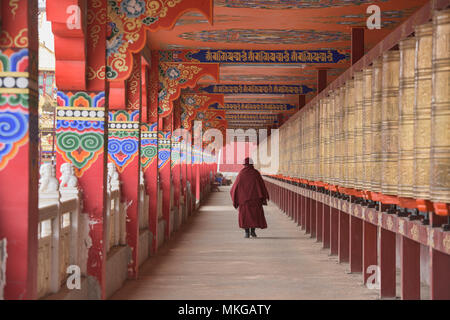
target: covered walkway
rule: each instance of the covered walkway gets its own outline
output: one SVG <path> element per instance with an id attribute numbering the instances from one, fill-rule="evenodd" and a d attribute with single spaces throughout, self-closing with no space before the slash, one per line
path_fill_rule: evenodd
<path id="1" fill-rule="evenodd" d="M 13 0 L 0 3 L 0 300 L 43 299 L 359 299 L 450 300 L 450 87 L 450 0 L 88 0 Z M 268 230 L 258 231 L 259 239 L 245 239 L 226 188 L 210 193 L 223 179 L 235 176 L 246 157 L 251 157 L 264 178 L 272 203 L 267 207 Z"/>
<path id="2" fill-rule="evenodd" d="M 158 253 L 141 266 L 139 279 L 128 281 L 111 299 L 305 299 L 377 299 L 378 290 L 368 290 L 362 283 L 361 274 L 351 274 L 347 272 L 348 264 L 338 264 L 336 256 L 329 256 L 329 250 L 321 250 L 322 245 L 303 231 L 287 216 L 272 203 L 265 209 L 268 229 L 257 231 L 258 239 L 244 239 L 242 230 L 237 227 L 237 213 L 231 205 L 228 187 L 221 187 L 221 192 L 213 192 L 196 214 L 191 218 Z"/>

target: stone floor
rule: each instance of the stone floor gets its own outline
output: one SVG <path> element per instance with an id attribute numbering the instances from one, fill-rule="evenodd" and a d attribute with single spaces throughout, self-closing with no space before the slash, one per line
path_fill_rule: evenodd
<path id="1" fill-rule="evenodd" d="M 112 299 L 280 299 L 377 299 L 378 295 L 377 291 L 367 289 L 362 283 L 362 276 L 358 274 L 348 274 L 348 264 L 339 265 L 336 257 L 329 256 L 329 251 L 321 248 L 321 244 L 312 239 L 297 227 L 295 223 L 271 203 L 265 209 L 268 229 L 263 230 L 257 229 L 258 238 L 245 239 L 243 230 L 238 227 L 237 211 L 232 207 L 228 187 L 221 187 L 221 192 L 214 192 L 199 210 L 173 237 L 157 254 L 145 262 L 141 268 L 138 280 L 130 280 L 117 292 L 113 295 Z"/>

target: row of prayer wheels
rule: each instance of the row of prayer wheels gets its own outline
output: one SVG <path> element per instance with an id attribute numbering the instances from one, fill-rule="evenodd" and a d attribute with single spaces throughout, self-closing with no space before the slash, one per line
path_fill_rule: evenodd
<path id="1" fill-rule="evenodd" d="M 279 173 L 284 176 L 322 183 L 333 190 L 348 192 L 353 195 L 393 204 L 404 204 L 406 208 L 412 203 L 422 202 L 428 212 L 432 203 L 437 214 L 447 215 L 450 201 L 450 98 L 449 94 L 450 62 L 450 9 L 435 12 L 432 22 L 417 26 L 413 35 L 401 41 L 398 47 L 386 52 L 365 69 L 356 73 L 341 87 L 328 92 L 326 97 L 300 111 L 280 128 Z"/>

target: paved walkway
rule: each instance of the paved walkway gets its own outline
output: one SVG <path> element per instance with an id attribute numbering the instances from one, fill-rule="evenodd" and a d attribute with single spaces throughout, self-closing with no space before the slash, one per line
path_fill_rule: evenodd
<path id="1" fill-rule="evenodd" d="M 377 299 L 377 291 L 363 287 L 361 274 L 348 274 L 348 265 L 337 264 L 337 258 L 328 256 L 328 250 L 322 249 L 320 243 L 306 235 L 283 213 L 272 204 L 265 208 L 268 229 L 263 230 L 257 229 L 258 239 L 245 239 L 243 230 L 238 228 L 237 212 L 232 206 L 228 187 L 221 187 L 221 192 L 212 193 L 199 212 L 188 221 L 159 252 L 156 256 L 152 257 L 142 266 L 138 280 L 129 281 L 111 298 L 119 299 L 290 299 Z"/>

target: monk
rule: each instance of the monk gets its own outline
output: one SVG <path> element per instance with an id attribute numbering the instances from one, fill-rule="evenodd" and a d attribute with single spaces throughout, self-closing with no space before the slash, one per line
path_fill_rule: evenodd
<path id="1" fill-rule="evenodd" d="M 239 227 L 245 229 L 245 238 L 249 238 L 251 233 L 251 237 L 256 237 L 255 228 L 259 228 L 263 229 L 268 228 L 264 214 L 263 205 L 267 205 L 267 200 L 269 200 L 269 196 L 263 180 L 259 172 L 254 168 L 252 158 L 246 158 L 244 162 L 244 168 L 239 173 L 231 189 L 231 196 L 234 208 L 239 208 Z"/>

